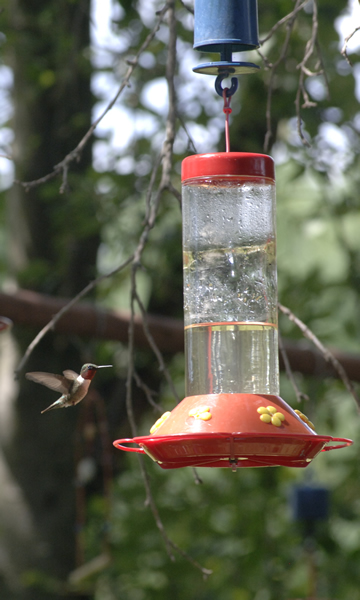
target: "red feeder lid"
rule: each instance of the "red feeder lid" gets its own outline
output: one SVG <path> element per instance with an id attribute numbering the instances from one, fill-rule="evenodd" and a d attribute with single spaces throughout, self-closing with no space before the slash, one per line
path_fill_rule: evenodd
<path id="1" fill-rule="evenodd" d="M 188 157 L 183 160 L 181 178 L 183 182 L 192 179 L 201 177 L 224 176 L 259 177 L 275 180 L 275 169 L 273 159 L 268 155 L 253 153 L 229 152 L 217 153 L 193 155 Z"/>

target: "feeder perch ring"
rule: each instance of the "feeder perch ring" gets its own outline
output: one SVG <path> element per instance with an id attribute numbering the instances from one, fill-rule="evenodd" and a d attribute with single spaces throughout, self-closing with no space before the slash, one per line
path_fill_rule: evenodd
<path id="1" fill-rule="evenodd" d="M 186 467 L 228 467 L 232 468 L 282 466 L 303 468 L 309 465 L 318 453 L 343 448 L 351 445 L 353 440 L 310 434 L 292 434 L 280 436 L 273 434 L 255 434 L 251 432 L 224 433 L 155 436 L 144 436 L 133 438 L 126 438 L 114 441 L 113 445 L 120 450 L 146 454 L 163 469 L 172 469 Z M 137 444 L 136 448 L 126 444 Z"/>

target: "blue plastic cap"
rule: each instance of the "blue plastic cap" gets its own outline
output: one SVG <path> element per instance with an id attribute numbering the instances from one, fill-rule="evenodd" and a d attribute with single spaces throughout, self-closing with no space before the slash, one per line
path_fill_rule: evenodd
<path id="1" fill-rule="evenodd" d="M 209 52 L 223 52 L 225 46 L 231 46 L 231 52 L 251 50 L 259 47 L 258 32 L 257 0 L 195 0 L 194 48 L 200 51 Z"/>

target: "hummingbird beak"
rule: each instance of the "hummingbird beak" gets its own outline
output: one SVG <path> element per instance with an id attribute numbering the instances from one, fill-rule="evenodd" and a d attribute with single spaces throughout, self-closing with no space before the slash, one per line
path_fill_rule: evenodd
<path id="1" fill-rule="evenodd" d="M 109 368 L 114 366 L 112 365 L 101 365 L 96 367 L 98 368 L 96 369 L 103 368 Z"/>

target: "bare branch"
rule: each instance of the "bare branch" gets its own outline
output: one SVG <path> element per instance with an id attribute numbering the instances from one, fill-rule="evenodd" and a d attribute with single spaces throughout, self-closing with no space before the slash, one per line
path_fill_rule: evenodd
<path id="1" fill-rule="evenodd" d="M 306 93 L 304 86 L 304 74 L 303 69 L 300 74 L 296 97 L 295 101 L 297 121 L 297 128 L 298 134 L 303 144 L 307 147 L 311 147 L 311 145 L 304 135 L 303 130 L 301 114 L 301 99 Z"/>
<path id="2" fill-rule="evenodd" d="M 349 42 L 356 33 L 360 30 L 360 26 L 357 26 L 352 33 L 345 38 L 343 48 L 342 46 L 341 53 L 346 60 L 350 66 L 354 66 L 353 65 L 348 56 L 347 51 L 348 44 Z"/>
<path id="3" fill-rule="evenodd" d="M 139 457 L 140 468 L 144 484 L 146 495 L 145 505 L 150 507 L 152 513 L 157 527 L 164 541 L 167 552 L 171 560 L 175 562 L 175 558 L 172 551 L 174 545 L 169 538 L 167 534 L 152 494 L 149 479 L 148 474 L 145 467 L 144 461 L 142 456 Z"/>
<path id="4" fill-rule="evenodd" d="M 313 343 L 323 356 L 325 360 L 331 364 L 344 384 L 349 393 L 351 394 L 355 401 L 360 413 L 360 399 L 358 396 L 352 383 L 348 377 L 346 372 L 342 365 L 328 349 L 324 347 L 320 341 L 310 329 L 297 317 L 292 313 L 290 309 L 278 303 L 278 306 L 282 313 L 286 315 L 289 319 L 299 327 L 305 337 Z"/>
<path id="5" fill-rule="evenodd" d="M 317 71 L 312 71 L 306 67 L 304 66 L 303 65 L 302 69 L 305 75 L 309 77 L 313 77 L 321 75 L 325 74 L 324 73 L 324 71 L 322 69 Z"/>
<path id="6" fill-rule="evenodd" d="M 164 179 L 164 169 L 163 167 L 162 183 L 161 183 L 154 202 L 151 205 L 151 198 L 158 168 L 159 168 L 161 156 L 157 158 L 152 173 L 146 199 L 147 207 L 145 220 L 146 222 L 137 247 L 134 254 L 132 255 L 118 267 L 109 273 L 101 276 L 91 282 L 51 319 L 51 321 L 41 330 L 28 347 L 20 363 L 15 372 L 17 375 L 23 367 L 34 349 L 45 335 L 52 329 L 60 318 L 76 303 L 103 280 L 112 276 L 134 261 L 136 265 L 139 263 L 140 257 L 148 237 L 150 231 L 154 225 L 158 206 L 162 192 L 168 186 L 170 186 L 170 180 L 171 158 L 170 164 L 167 168 L 169 172 Z M 164 144 L 164 152 L 171 155 L 175 132 L 175 125 L 173 122 L 173 126 L 169 128 L 169 135 L 170 143 L 166 144 L 167 138 Z M 171 112 L 175 120 L 175 107 Z"/>
<path id="7" fill-rule="evenodd" d="M 197 485 L 201 485 L 203 484 L 203 480 L 200 477 L 196 468 L 194 467 L 192 468 L 195 484 Z"/>
<path id="8" fill-rule="evenodd" d="M 179 0 L 180 4 L 189 12 L 192 14 L 194 14 L 194 9 L 187 4 L 182 0 Z"/>
<path id="9" fill-rule="evenodd" d="M 260 40 L 260 45 L 262 45 L 271 38 L 274 34 L 282 25 L 286 23 L 290 20 L 297 16 L 298 12 L 300 12 L 310 0 L 306 0 L 300 4 L 297 4 L 292 12 L 288 14 L 277 22 L 271 29 L 269 33 L 264 38 Z"/>
<path id="10" fill-rule="evenodd" d="M 148 402 L 158 413 L 162 414 L 165 410 L 158 404 L 153 400 L 153 396 L 158 394 L 154 391 L 149 388 L 142 380 L 136 371 L 134 369 L 133 376 L 135 381 L 137 385 L 144 393 Z"/>
<path id="11" fill-rule="evenodd" d="M 188 139 L 188 147 L 189 151 L 195 153 L 193 154 L 197 154 L 197 150 L 193 139 L 188 129 L 184 120 L 180 114 L 178 112 L 177 116 L 183 128 Z"/>
<path id="12" fill-rule="evenodd" d="M 170 182 L 168 186 L 168 190 L 178 201 L 181 209 L 182 203 L 182 197 L 181 192 L 180 192 L 175 188 L 171 182 Z"/>
<path id="13" fill-rule="evenodd" d="M 282 357 L 285 369 L 286 374 L 293 387 L 297 400 L 300 403 L 303 399 L 308 401 L 310 399 L 307 395 L 300 391 L 296 383 L 294 375 L 292 370 L 290 364 L 288 357 L 281 335 L 279 335 L 279 350 Z"/>
<path id="14" fill-rule="evenodd" d="M 133 291 L 136 285 L 136 265 L 133 265 L 131 273 L 131 314 L 129 323 L 128 344 L 128 349 L 129 359 L 127 372 L 126 389 L 126 410 L 133 438 L 137 435 L 137 428 L 133 409 L 132 398 L 132 382 L 134 370 L 134 352 L 135 348 L 134 339 L 134 319 L 135 315 L 134 304 L 134 296 Z"/>
<path id="15" fill-rule="evenodd" d="M 176 399 L 179 400 L 177 393 L 162 356 L 149 330 L 146 312 L 137 291 L 136 282 L 136 273 L 141 264 L 140 259 L 150 231 L 154 225 L 161 196 L 166 189 L 175 192 L 171 182 L 172 154 L 175 135 L 176 109 L 176 99 L 174 81 L 176 62 L 176 23 L 174 5 L 174 0 L 172 0 L 168 9 L 169 27 L 169 47 L 166 71 L 166 77 L 168 85 L 169 101 L 169 108 L 166 125 L 166 133 L 162 151 L 162 175 L 158 190 L 152 202 L 152 187 L 155 181 L 154 170 L 152 175 L 147 196 L 147 205 L 145 226 L 135 253 L 131 274 L 131 317 L 129 327 L 129 360 L 126 387 L 126 407 L 132 433 L 135 437 L 137 429 L 132 404 L 132 380 L 134 376 L 134 321 L 135 313 L 134 309 L 135 301 L 139 305 L 143 319 L 144 332 Z M 148 476 L 143 459 L 139 457 L 141 470 L 146 492 L 146 503 L 151 509 L 157 527 L 162 537 L 171 560 L 175 560 L 173 550 L 178 553 L 195 567 L 199 569 L 205 578 L 213 572 L 204 568 L 189 555 L 172 541 L 167 534 L 151 492 Z"/>
<path id="16" fill-rule="evenodd" d="M 318 13 L 317 0 L 313 0 L 313 8 L 311 36 L 306 44 L 303 58 L 297 67 L 300 71 L 299 81 L 295 101 L 297 121 L 297 128 L 299 136 L 303 144 L 309 147 L 310 145 L 303 132 L 301 113 L 301 108 L 310 108 L 317 105 L 315 102 L 311 101 L 305 87 L 305 77 L 311 77 L 319 75 L 324 75 L 328 92 L 329 90 L 318 40 Z M 276 73 L 279 66 L 286 58 L 288 54 L 290 39 L 297 16 L 309 0 L 303 2 L 297 0 L 294 10 L 276 23 L 265 38 L 261 42 L 262 44 L 271 38 L 281 25 L 286 24 L 287 30 L 285 40 L 282 46 L 278 59 L 272 64 L 264 54 L 258 51 L 267 69 L 271 70 L 271 74 L 268 89 L 266 112 L 266 117 L 267 129 L 264 142 L 264 150 L 268 151 L 269 146 L 272 135 L 271 119 L 273 90 Z M 316 50 L 319 59 L 315 70 L 311 70 L 307 64 L 310 58 L 314 56 Z"/>
<path id="17" fill-rule="evenodd" d="M 153 191 L 155 186 L 155 182 L 158 170 L 160 167 L 163 156 L 162 154 L 159 154 L 156 160 L 151 174 L 150 179 L 149 185 L 146 194 L 146 212 L 145 216 L 144 223 L 148 223 L 150 218 L 151 208 L 151 202 Z"/>
<path id="18" fill-rule="evenodd" d="M 323 77 L 327 92 L 326 96 L 329 101 L 330 99 L 330 89 L 329 82 L 322 53 L 318 37 L 316 39 L 316 45 L 319 64 L 317 68 L 319 72 Z"/>
<path id="19" fill-rule="evenodd" d="M 96 128 L 106 115 L 112 108 L 125 88 L 129 87 L 129 83 L 132 75 L 139 62 L 140 56 L 148 47 L 156 35 L 166 14 L 170 6 L 169 2 L 157 13 L 158 18 L 154 27 L 146 38 L 133 59 L 118 90 L 115 95 L 95 122 L 94 122 L 75 148 L 59 163 L 54 166 L 53 172 L 48 174 L 41 178 L 33 181 L 25 182 L 15 181 L 24 187 L 26 191 L 34 187 L 36 187 L 52 179 L 61 173 L 63 178 L 62 185 L 59 191 L 63 192 L 66 188 L 67 176 L 69 165 L 76 160 L 80 160 L 81 155 L 84 148 L 93 134 Z"/>
<path id="20" fill-rule="evenodd" d="M 135 255 L 132 255 L 116 268 L 107 274 L 102 275 L 91 282 L 54 315 L 54 316 L 41 330 L 30 344 L 25 352 L 23 357 L 15 371 L 15 375 L 17 376 L 26 363 L 29 357 L 35 348 L 47 333 L 54 328 L 56 324 L 66 312 L 67 312 L 82 298 L 86 295 L 100 283 L 104 280 L 111 277 L 122 270 L 133 261 Z"/>
<path id="21" fill-rule="evenodd" d="M 260 57 L 264 63 L 265 67 L 266 70 L 270 70 L 273 66 L 273 65 L 265 55 L 258 49 L 256 49 L 257 53 Z"/>
<path id="22" fill-rule="evenodd" d="M 172 550 L 176 551 L 178 553 L 193 566 L 198 569 L 199 569 L 205 579 L 212 574 L 212 570 L 203 567 L 186 552 L 170 539 L 167 534 L 159 513 L 151 491 L 149 479 L 142 456 L 139 456 L 141 472 L 142 474 L 146 492 L 146 503 L 150 508 L 152 512 L 158 529 L 165 543 L 169 556 L 173 562 L 175 559 Z"/>
<path id="23" fill-rule="evenodd" d="M 171 8 L 168 15 L 169 19 L 169 32 L 168 55 L 166 67 L 166 77 L 168 90 L 169 106 L 166 125 L 166 135 L 163 147 L 163 170 L 160 188 L 165 189 L 169 188 L 171 181 L 170 179 L 172 167 L 172 155 L 176 132 L 175 126 L 177 114 L 176 101 L 176 93 L 174 80 L 176 68 L 176 42 L 177 38 L 176 27 L 176 20 L 174 12 L 174 2 L 171 0 Z"/>
<path id="24" fill-rule="evenodd" d="M 160 370 L 164 375 L 175 398 L 177 403 L 179 403 L 180 399 L 178 395 L 172 379 L 170 374 L 166 366 L 162 355 L 158 347 L 155 342 L 148 325 L 146 311 L 136 290 L 135 291 L 135 297 L 136 301 L 140 308 L 142 314 L 144 331 L 148 340 L 149 344 L 153 351 L 158 361 Z"/>
<path id="25" fill-rule="evenodd" d="M 146 210 L 145 225 L 135 252 L 131 274 L 131 317 L 129 327 L 129 360 L 127 380 L 127 391 L 126 402 L 129 421 L 133 435 L 136 435 L 136 425 L 132 405 L 132 381 L 134 369 L 134 321 L 135 313 L 134 306 L 136 300 L 145 317 L 145 310 L 137 293 L 136 282 L 136 273 L 140 265 L 141 256 L 148 239 L 149 234 L 155 223 L 157 213 L 162 194 L 171 185 L 172 151 L 175 137 L 176 103 L 174 80 L 176 61 L 176 22 L 174 8 L 174 0 L 168 5 L 169 21 L 169 46 L 166 70 L 166 76 L 168 84 L 169 100 L 169 107 L 166 125 L 166 132 L 162 152 L 162 174 L 160 184 L 153 199 L 153 190 L 158 161 L 153 169 L 146 197 Z M 163 359 L 150 333 L 147 321 L 144 320 L 144 331 L 153 349 L 166 376 L 167 372 Z"/>
<path id="26" fill-rule="evenodd" d="M 317 0 L 313 0 L 313 8 L 312 29 L 311 36 L 309 40 L 308 40 L 306 44 L 304 56 L 301 62 L 297 65 L 297 69 L 302 69 L 313 54 L 315 48 L 318 30 L 318 13 Z"/>
<path id="27" fill-rule="evenodd" d="M 315 49 L 320 49 L 317 43 L 318 27 L 318 13 L 317 0 L 313 0 L 313 9 L 312 30 L 310 39 L 307 42 L 304 55 L 302 61 L 297 65 L 297 69 L 300 69 L 300 74 L 298 87 L 295 102 L 297 118 L 297 127 L 299 136 L 305 146 L 310 147 L 311 145 L 303 133 L 301 113 L 301 108 L 307 108 L 316 106 L 316 103 L 311 102 L 305 88 L 305 76 L 308 76 L 309 71 L 306 65 L 308 61 L 314 54 Z M 303 98 L 304 102 L 301 107 L 301 98 Z M 311 72 L 311 77 L 315 74 Z"/>
<path id="28" fill-rule="evenodd" d="M 266 117 L 267 129 L 264 142 L 264 149 L 266 153 L 269 147 L 271 136 L 272 138 L 271 114 L 272 96 L 273 92 L 274 80 L 276 75 L 276 71 L 279 66 L 286 58 L 291 36 L 298 12 L 299 12 L 301 4 L 301 0 L 297 0 L 295 7 L 287 20 L 286 28 L 287 28 L 286 36 L 279 56 L 275 63 L 270 66 L 269 60 L 265 59 L 267 65 L 271 70 L 270 82 L 269 82 L 267 99 L 266 110 Z"/>

